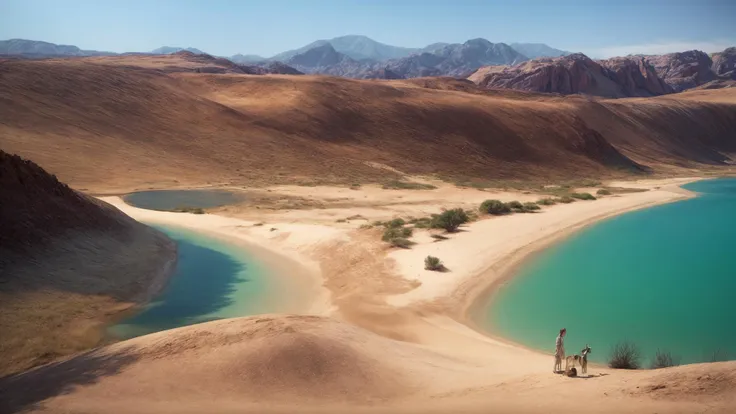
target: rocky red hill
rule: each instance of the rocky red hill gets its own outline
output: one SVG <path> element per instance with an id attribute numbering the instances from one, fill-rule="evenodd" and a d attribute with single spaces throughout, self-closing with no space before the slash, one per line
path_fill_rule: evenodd
<path id="1" fill-rule="evenodd" d="M 559 58 L 547 58 L 528 61 L 512 67 L 492 66 L 480 69 L 467 78 L 480 85 L 491 88 L 506 88 L 538 92 L 569 94 L 586 94 L 616 98 L 634 96 L 655 96 L 674 92 L 657 74 L 653 67 L 645 58 L 635 57 L 595 61 L 582 54 L 574 54 Z"/>

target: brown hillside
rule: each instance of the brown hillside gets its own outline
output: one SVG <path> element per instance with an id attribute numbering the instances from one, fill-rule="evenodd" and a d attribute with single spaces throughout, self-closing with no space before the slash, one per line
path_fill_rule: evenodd
<path id="1" fill-rule="evenodd" d="M 0 150 L 0 287 L 0 352 L 3 356 L 0 366 L 0 376 L 96 345 L 103 338 L 99 328 L 114 314 L 136 302 L 147 300 L 152 293 L 150 285 L 161 287 L 161 273 L 165 264 L 174 258 L 173 244 L 160 233 L 136 222 L 109 205 L 75 192 L 35 164 Z"/>
<path id="2" fill-rule="evenodd" d="M 366 165 L 376 161 L 406 173 L 491 179 L 598 177 L 645 171 L 664 163 L 692 167 L 723 164 L 733 150 L 736 91 L 702 91 L 721 95 L 717 102 L 703 102 L 710 99 L 650 98 L 618 102 L 501 91 L 479 91 L 464 82 L 416 80 L 364 81 L 314 76 L 252 76 L 236 74 L 170 73 L 160 70 L 154 58 L 127 57 L 0 62 L 0 146 L 33 159 L 79 189 L 107 190 L 217 183 L 249 184 L 314 180 L 329 182 L 381 181 L 392 173 Z"/>

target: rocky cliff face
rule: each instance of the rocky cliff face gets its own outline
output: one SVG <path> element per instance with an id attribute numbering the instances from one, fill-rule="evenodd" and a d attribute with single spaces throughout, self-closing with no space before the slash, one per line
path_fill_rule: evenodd
<path id="1" fill-rule="evenodd" d="M 715 74 L 722 78 L 724 77 L 732 80 L 736 80 L 736 47 L 730 47 L 721 52 L 713 54 L 711 67 Z"/>
<path id="2" fill-rule="evenodd" d="M 575 54 L 564 57 L 551 59 L 538 59 L 510 67 L 493 66 L 480 69 L 467 78 L 479 85 L 494 88 L 507 88 L 538 92 L 557 93 L 566 95 L 580 93 L 608 97 L 651 96 L 671 93 L 672 89 L 658 77 L 654 69 L 644 58 L 634 57 L 594 61 L 582 54 Z"/>
<path id="3" fill-rule="evenodd" d="M 716 79 L 716 76 L 711 68 L 712 64 L 711 58 L 705 53 L 697 50 L 693 50 L 679 53 L 674 53 L 657 56 L 648 56 L 647 59 L 654 67 L 658 75 L 677 92 L 693 88 Z"/>

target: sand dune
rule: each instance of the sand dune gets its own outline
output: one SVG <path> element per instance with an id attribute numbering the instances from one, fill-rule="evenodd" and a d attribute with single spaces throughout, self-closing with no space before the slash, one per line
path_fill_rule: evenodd
<path id="1" fill-rule="evenodd" d="M 243 185 L 308 182 L 329 183 L 381 182 L 401 177 L 389 170 L 372 168 L 366 162 L 377 162 L 411 174 L 433 175 L 450 180 L 568 179 L 581 176 L 593 177 L 626 176 L 648 170 L 683 173 L 684 169 L 723 166 L 734 151 L 731 132 L 736 124 L 735 92 L 729 89 L 697 91 L 686 94 L 639 100 L 596 100 L 505 91 L 481 91 L 465 83 L 446 79 L 399 81 L 366 81 L 314 76 L 260 76 L 171 72 L 165 69 L 173 64 L 188 67 L 197 64 L 177 55 L 162 61 L 134 57 L 0 62 L 0 146 L 29 157 L 74 186 L 94 191 L 112 191 L 138 188 L 225 184 Z"/>

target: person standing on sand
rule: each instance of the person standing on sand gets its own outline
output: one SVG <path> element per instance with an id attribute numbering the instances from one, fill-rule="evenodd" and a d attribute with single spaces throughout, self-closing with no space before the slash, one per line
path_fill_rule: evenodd
<path id="1" fill-rule="evenodd" d="M 566 328 L 564 328 L 559 331 L 559 334 L 556 339 L 555 362 L 553 373 L 556 373 L 562 371 L 562 362 L 565 358 L 564 341 L 564 337 L 566 333 Z"/>

